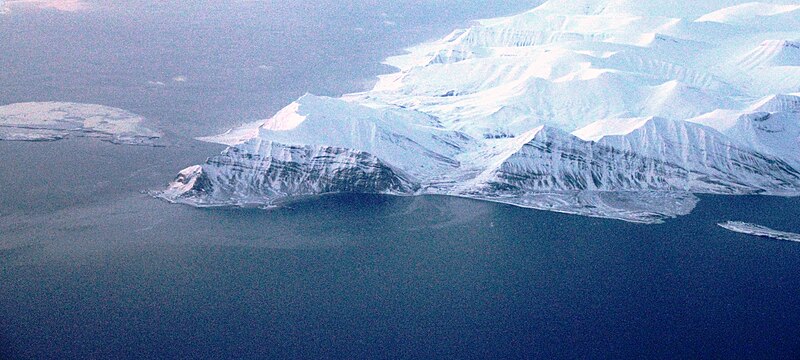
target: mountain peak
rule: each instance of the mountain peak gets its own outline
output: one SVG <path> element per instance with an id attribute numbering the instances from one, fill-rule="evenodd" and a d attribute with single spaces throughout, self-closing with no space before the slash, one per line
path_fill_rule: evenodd
<path id="1" fill-rule="evenodd" d="M 626 135 L 654 121 L 658 122 L 665 121 L 671 121 L 667 119 L 652 117 L 628 118 L 623 118 L 599 120 L 573 132 L 572 134 L 586 141 L 598 141 L 605 137 L 609 136 Z"/>
<path id="2" fill-rule="evenodd" d="M 294 195 L 289 189 L 301 189 L 303 193 L 343 187 L 341 182 L 353 173 L 355 182 L 380 183 L 395 177 L 387 175 L 372 179 L 369 164 L 397 170 L 406 178 L 413 178 L 422 193 L 466 196 L 524 206 L 627 219 L 641 219 L 646 207 L 649 215 L 674 213 L 638 203 L 632 208 L 612 209 L 576 192 L 613 191 L 654 193 L 679 191 L 730 194 L 800 194 L 800 175 L 786 160 L 799 151 L 785 140 L 796 134 L 794 104 L 792 96 L 764 97 L 772 94 L 791 93 L 800 88 L 800 63 L 794 64 L 793 41 L 763 41 L 771 38 L 800 39 L 793 8 L 800 6 L 730 0 L 647 2 L 636 0 L 551 0 L 524 14 L 480 21 L 467 29 L 457 30 L 441 40 L 419 45 L 386 62 L 398 68 L 397 73 L 381 76 L 373 90 L 332 99 L 307 94 L 245 134 L 253 141 L 235 144 L 217 163 L 203 165 L 215 185 L 231 190 L 219 199 L 273 198 Z M 253 154 L 252 144 L 270 143 L 297 156 L 276 162 Z M 764 121 L 740 117 L 755 110 L 782 110 Z M 267 165 L 298 171 L 265 171 Z M 313 179 L 311 186 L 298 187 L 302 178 Z"/>
<path id="3" fill-rule="evenodd" d="M 767 112 L 771 113 L 780 112 L 789 112 L 800 113 L 800 95 L 792 94 L 780 94 L 776 95 L 770 95 L 763 98 L 756 102 L 751 107 L 746 110 L 749 112 Z"/>
<path id="4" fill-rule="evenodd" d="M 800 10 L 800 4 L 785 4 L 785 2 L 742 2 L 737 4 L 730 4 L 730 6 L 716 10 L 697 19 L 696 22 L 712 22 L 729 24 L 734 25 L 744 25 L 750 22 L 757 21 L 756 19 L 765 17 L 778 16 L 794 12 Z M 737 3 L 737 1 L 732 2 Z"/>

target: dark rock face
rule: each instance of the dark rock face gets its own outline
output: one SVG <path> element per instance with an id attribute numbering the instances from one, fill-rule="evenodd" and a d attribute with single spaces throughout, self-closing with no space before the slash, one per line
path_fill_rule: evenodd
<path id="1" fill-rule="evenodd" d="M 800 173 L 782 160 L 722 144 L 708 147 L 708 151 L 720 150 L 727 161 L 719 160 L 717 154 L 707 154 L 697 159 L 689 158 L 682 161 L 670 161 L 669 157 L 658 158 L 650 157 L 625 150 L 627 146 L 618 148 L 607 144 L 584 141 L 556 129 L 545 128 L 488 174 L 484 183 L 487 191 L 514 192 L 559 191 L 678 191 L 744 194 L 795 192 L 800 188 Z M 672 144 L 677 152 L 680 144 Z"/>
<path id="2" fill-rule="evenodd" d="M 175 195 L 173 200 L 188 199 L 198 203 L 215 203 L 270 202 L 279 198 L 330 193 L 372 193 L 413 194 L 420 188 L 413 180 L 369 153 L 327 146 L 289 146 L 270 142 L 258 153 L 249 153 L 233 146 L 219 155 L 211 158 L 196 171 L 181 174 L 173 184 L 191 185 L 191 189 Z"/>
<path id="3" fill-rule="evenodd" d="M 610 147 L 584 141 L 558 130 L 546 128 L 498 167 L 494 174 L 493 188 L 515 189 L 519 191 L 543 191 L 622 190 L 669 189 L 671 179 L 682 179 L 688 177 L 688 171 L 676 165 L 664 163 Z"/>

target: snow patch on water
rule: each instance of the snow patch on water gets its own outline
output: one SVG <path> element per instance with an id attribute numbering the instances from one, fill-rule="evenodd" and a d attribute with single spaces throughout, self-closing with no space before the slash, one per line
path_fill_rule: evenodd
<path id="1" fill-rule="evenodd" d="M 0 140 L 15 141 L 55 141 L 73 136 L 78 137 L 92 137 L 118 144 L 156 146 L 164 135 L 160 132 L 149 128 L 144 125 L 145 119 L 137 115 L 124 110 L 100 105 L 62 102 L 28 102 L 0 106 Z"/>

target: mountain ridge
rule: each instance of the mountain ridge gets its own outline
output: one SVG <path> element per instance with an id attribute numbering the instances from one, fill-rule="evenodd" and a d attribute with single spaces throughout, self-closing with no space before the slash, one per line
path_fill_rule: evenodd
<path id="1" fill-rule="evenodd" d="M 290 196 L 340 187 L 344 174 L 352 170 L 357 183 L 370 173 L 366 168 L 396 169 L 376 183 L 412 184 L 391 192 L 374 185 L 374 192 L 463 196 L 529 207 L 648 223 L 686 213 L 696 202 L 688 193 L 800 195 L 799 113 L 794 89 L 800 90 L 800 67 L 792 62 L 792 39 L 800 39 L 800 31 L 786 31 L 780 20 L 800 9 L 800 3 L 717 1 L 679 5 L 618 0 L 549 1 L 525 13 L 502 18 L 478 20 L 472 27 L 455 31 L 442 39 L 410 48 L 407 54 L 385 60 L 398 72 L 381 76 L 372 90 L 333 98 L 305 95 L 270 118 L 206 140 L 231 146 L 222 156 L 243 166 L 250 177 L 232 196 L 234 204 L 256 200 L 268 204 Z M 269 193 L 269 189 L 285 187 L 277 177 L 265 183 L 256 162 L 268 161 L 249 144 L 266 141 L 276 147 L 305 147 L 307 156 L 328 146 L 344 151 L 315 167 L 337 174 L 329 177 L 308 177 L 303 191 Z M 214 174 L 208 185 L 238 183 L 243 177 L 211 161 L 181 176 L 171 189 L 181 189 L 187 177 Z M 746 14 L 773 19 L 756 28 L 746 27 L 736 21 Z M 192 193 L 173 190 L 164 198 L 192 204 Z M 297 185 L 298 177 L 286 175 L 285 182 Z M 681 206 L 669 206 L 669 199 L 680 199 Z M 307 166 L 305 160 L 290 165 L 299 168 Z M 635 195 L 602 195 L 624 191 Z"/>

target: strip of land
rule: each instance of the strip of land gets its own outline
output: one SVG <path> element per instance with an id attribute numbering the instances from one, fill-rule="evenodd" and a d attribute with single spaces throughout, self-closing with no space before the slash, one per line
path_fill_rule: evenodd
<path id="1" fill-rule="evenodd" d="M 728 230 L 739 233 L 787 241 L 800 242 L 800 234 L 793 233 L 775 230 L 759 225 L 749 223 L 734 221 L 727 221 L 729 222 L 719 223 L 718 225 Z"/>

